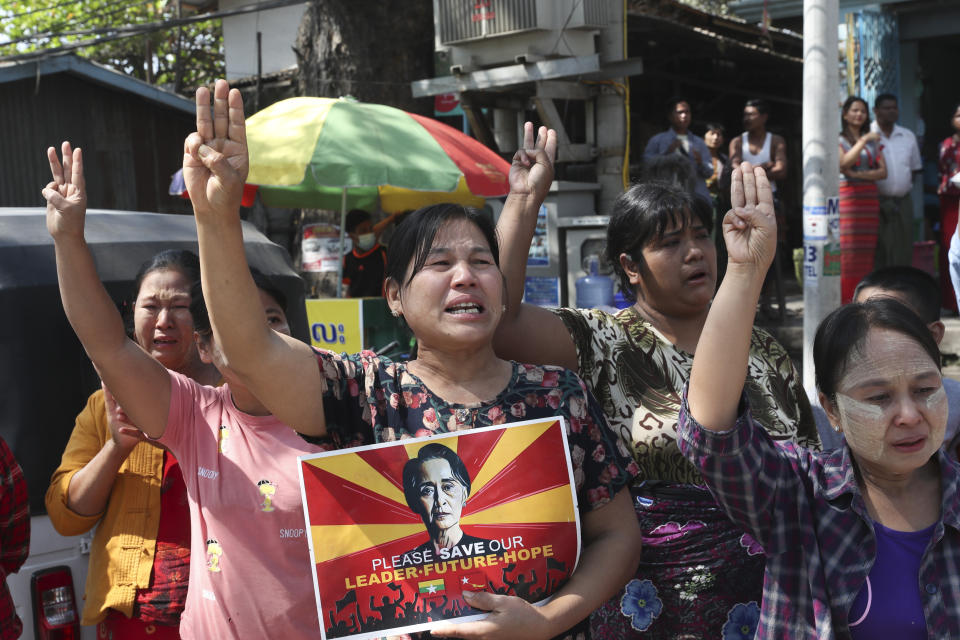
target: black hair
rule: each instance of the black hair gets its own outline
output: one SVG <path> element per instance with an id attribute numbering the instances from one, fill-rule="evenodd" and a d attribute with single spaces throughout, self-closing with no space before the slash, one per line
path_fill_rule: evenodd
<path id="1" fill-rule="evenodd" d="M 419 473 L 424 463 L 433 459 L 447 460 L 454 478 L 465 487 L 467 497 L 471 490 L 471 479 L 465 465 L 462 460 L 453 450 L 439 443 L 429 443 L 421 448 L 416 457 L 407 461 L 404 466 L 402 476 L 403 489 L 407 503 L 411 510 L 421 514 L 420 490 L 419 486 L 420 482 Z"/>
<path id="2" fill-rule="evenodd" d="M 940 320 L 940 289 L 939 284 L 933 276 L 923 270 L 910 266 L 897 265 L 878 269 L 865 276 L 857 285 L 852 299 L 856 300 L 862 290 L 867 288 L 874 287 L 898 293 L 904 297 L 910 307 L 925 323 L 929 324 Z"/>
<path id="3" fill-rule="evenodd" d="M 618 196 L 613 205 L 608 228 L 606 245 L 607 257 L 619 279 L 621 291 L 630 299 L 635 299 L 636 295 L 619 259 L 620 253 L 626 253 L 635 262 L 643 264 L 642 249 L 660 237 L 671 226 L 685 227 L 695 221 L 701 222 L 708 231 L 712 231 L 713 219 L 712 207 L 704 199 L 675 183 L 659 180 L 635 184 Z"/>
<path id="4" fill-rule="evenodd" d="M 764 100 L 760 99 L 748 99 L 745 104 L 745 108 L 752 107 L 756 109 L 761 114 L 765 115 L 769 114 L 769 103 Z"/>
<path id="5" fill-rule="evenodd" d="M 464 220 L 474 224 L 482 233 L 488 244 L 495 263 L 499 267 L 499 247 L 493 222 L 487 214 L 477 209 L 454 204 L 435 204 L 417 210 L 405 217 L 395 230 L 387 251 L 386 279 L 392 280 L 402 287 L 407 284 L 423 267 L 439 230 L 448 222 Z M 412 269 L 407 279 L 406 272 L 412 262 Z"/>
<path id="6" fill-rule="evenodd" d="M 827 316 L 817 329 L 813 347 L 816 383 L 818 390 L 829 398 L 832 403 L 836 401 L 837 387 L 845 372 L 852 351 L 861 351 L 870 328 L 885 329 L 895 331 L 916 341 L 927 353 L 940 370 L 941 364 L 941 354 L 930 330 L 917 314 L 899 301 L 889 297 L 876 297 L 861 303 L 853 303 L 842 306 Z"/>
<path id="7" fill-rule="evenodd" d="M 897 96 L 891 93 L 882 93 L 877 95 L 874 102 L 874 108 L 879 107 L 882 102 L 889 101 L 891 100 L 898 103 L 898 99 Z"/>
<path id="8" fill-rule="evenodd" d="M 197 279 L 193 283 L 191 290 L 190 312 L 194 322 L 194 330 L 202 336 L 207 336 L 212 333 L 212 329 L 207 308 L 205 303 L 201 281 Z M 287 299 L 285 295 L 274 283 L 270 278 L 254 267 L 250 267 L 250 273 L 258 289 L 262 290 L 274 299 L 286 316 L 287 310 Z"/>
<path id="9" fill-rule="evenodd" d="M 640 176 L 640 182 L 666 182 L 677 186 L 692 194 L 696 192 L 699 177 L 694 173 L 693 167 L 686 157 L 676 154 L 657 156 L 643 161 Z"/>
<path id="10" fill-rule="evenodd" d="M 715 122 L 708 122 L 705 127 L 705 132 L 715 131 L 719 133 L 723 136 L 725 136 L 725 128 L 722 124 Z"/>
<path id="11" fill-rule="evenodd" d="M 200 279 L 200 262 L 198 256 L 191 251 L 180 249 L 168 249 L 158 253 L 142 264 L 135 275 L 132 299 L 125 301 L 122 307 L 122 313 L 125 329 L 128 335 L 132 337 L 134 333 L 134 309 L 143 281 L 147 275 L 156 271 L 169 270 L 180 271 L 191 283 Z"/>
<path id="12" fill-rule="evenodd" d="M 683 103 L 690 105 L 689 101 L 685 97 L 681 96 L 673 96 L 664 103 L 664 111 L 668 116 L 668 117 L 674 113 L 676 105 Z"/>
<path id="13" fill-rule="evenodd" d="M 843 132 L 845 124 L 843 119 L 854 103 L 858 102 L 862 103 L 867 114 L 865 122 L 861 125 L 860 132 L 868 131 L 870 125 L 869 106 L 865 100 L 859 96 L 850 96 L 843 102 L 841 113 L 841 132 Z"/>
<path id="14" fill-rule="evenodd" d="M 370 213 L 364 210 L 358 209 L 353 209 L 346 214 L 345 221 L 345 230 L 347 233 L 351 233 L 360 225 L 365 222 L 373 220 Z"/>

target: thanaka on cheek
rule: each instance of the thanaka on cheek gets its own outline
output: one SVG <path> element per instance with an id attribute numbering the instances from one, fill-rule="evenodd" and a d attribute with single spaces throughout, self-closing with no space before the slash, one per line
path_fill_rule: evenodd
<path id="1" fill-rule="evenodd" d="M 869 333 L 861 348 L 850 353 L 836 397 L 836 406 L 842 431 L 856 457 L 863 462 L 881 465 L 892 471 L 907 471 L 907 461 L 899 456 L 909 456 L 909 468 L 915 460 L 924 463 L 942 445 L 947 415 L 947 400 L 936 364 L 917 341 L 899 332 L 874 328 Z"/>

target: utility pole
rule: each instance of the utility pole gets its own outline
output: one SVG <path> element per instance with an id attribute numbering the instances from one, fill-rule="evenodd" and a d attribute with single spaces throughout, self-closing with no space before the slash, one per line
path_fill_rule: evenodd
<path id="1" fill-rule="evenodd" d="M 595 100 L 594 123 L 587 123 L 595 128 L 595 142 L 599 153 L 596 160 L 597 182 L 602 186 L 595 205 L 598 215 L 609 215 L 614 201 L 629 185 L 625 178 L 628 168 L 625 164 L 625 148 L 629 147 L 626 110 L 628 106 L 629 77 L 624 77 L 611 84 L 601 85 L 600 93 Z M 617 12 L 616 20 L 611 19 L 606 28 L 601 31 L 597 39 L 597 47 L 603 63 L 607 64 L 626 59 L 626 3 L 613 9 L 620 2 L 609 2 L 611 9 Z"/>
<path id="2" fill-rule="evenodd" d="M 803 334 L 803 382 L 808 395 L 815 398 L 815 376 L 813 360 L 813 343 L 816 330 L 822 319 L 840 305 L 840 266 L 838 192 L 839 170 L 838 144 L 839 128 L 838 23 L 838 0 L 804 0 L 803 41 L 804 54 L 802 127 L 803 165 L 804 298 Z"/>

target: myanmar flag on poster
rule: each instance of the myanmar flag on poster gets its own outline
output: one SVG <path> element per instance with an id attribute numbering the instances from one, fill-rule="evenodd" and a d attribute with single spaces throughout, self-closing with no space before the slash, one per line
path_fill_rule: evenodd
<path id="1" fill-rule="evenodd" d="M 308 528 L 322 638 L 359 640 L 429 629 L 436 621 L 480 619 L 487 614 L 468 607 L 462 595 L 467 590 L 516 595 L 536 604 L 555 592 L 573 572 L 579 557 L 579 518 L 563 418 L 549 418 L 300 457 L 301 486 Z"/>
<path id="2" fill-rule="evenodd" d="M 420 593 L 426 593 L 431 594 L 445 590 L 445 584 L 443 579 L 430 580 L 432 581 L 420 582 L 418 586 Z"/>

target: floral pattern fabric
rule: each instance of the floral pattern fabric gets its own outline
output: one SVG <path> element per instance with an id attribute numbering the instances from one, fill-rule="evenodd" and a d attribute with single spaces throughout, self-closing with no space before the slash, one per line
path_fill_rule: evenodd
<path id="1" fill-rule="evenodd" d="M 761 599 L 765 559 L 760 545 L 733 524 L 704 488 L 701 475 L 679 452 L 676 431 L 683 389 L 692 367 L 693 355 L 674 346 L 632 307 L 614 315 L 595 310 L 558 309 L 577 349 L 580 373 L 600 404 L 612 428 L 630 445 L 640 472 L 631 489 L 642 534 L 643 554 L 633 585 L 648 582 L 661 606 L 643 630 L 638 629 L 647 618 L 630 605 L 628 586 L 591 615 L 592 637 L 597 640 L 632 638 L 652 639 L 721 638 L 732 614 Z M 770 436 L 778 440 L 793 440 L 819 449 L 819 439 L 811 410 L 800 379 L 785 349 L 765 331 L 753 328 L 745 390 Z"/>
<path id="2" fill-rule="evenodd" d="M 329 432 L 339 447 L 392 441 L 528 420 L 560 416 L 565 419 L 574 478 L 581 506 L 589 510 L 604 505 L 623 487 L 629 484 L 639 470 L 627 447 L 608 427 L 599 407 L 580 378 L 571 371 L 557 367 L 512 363 L 512 376 L 506 387 L 491 401 L 469 405 L 448 403 L 434 393 L 401 362 L 394 362 L 370 352 L 348 355 L 317 351 L 322 371 L 328 385 L 324 402 Z"/>
<path id="3" fill-rule="evenodd" d="M 634 459 L 641 469 L 637 481 L 651 480 L 701 485 L 703 481 L 696 469 L 684 459 L 677 446 L 676 430 L 682 389 L 689 377 L 694 356 L 673 345 L 632 307 L 613 315 L 597 310 L 561 309 L 556 311 L 569 331 L 578 352 L 579 374 L 598 401 L 611 428 L 632 445 Z M 820 443 L 811 408 L 802 386 L 802 381 L 785 349 L 768 333 L 755 327 L 752 333 L 745 389 L 756 419 L 775 440 L 790 440 L 819 450 Z"/>
<path id="4" fill-rule="evenodd" d="M 722 634 L 732 612 L 752 601 L 760 602 L 765 561 L 762 547 L 752 538 L 735 527 L 705 489 L 661 485 L 633 488 L 635 510 L 641 527 L 643 552 L 635 578 L 619 596 L 608 601 L 590 616 L 593 639 L 649 638 L 667 640 L 729 637 Z M 644 625 L 630 604 L 630 584 L 648 582 L 659 603 L 656 613 Z"/>
<path id="5" fill-rule="evenodd" d="M 492 401 L 468 405 L 448 403 L 434 393 L 401 362 L 394 362 L 370 352 L 349 355 L 317 350 L 317 354 L 328 388 L 323 399 L 329 436 L 335 446 L 342 447 L 390 441 L 535 419 L 561 416 L 565 419 L 574 479 L 581 509 L 590 510 L 607 504 L 621 488 L 627 487 L 639 471 L 626 444 L 610 430 L 599 406 L 576 373 L 563 368 L 512 363 L 512 376 L 506 387 Z M 566 640 L 586 640 L 590 636 L 588 618 L 557 637 Z M 416 639 L 428 637 L 424 634 L 411 634 Z"/>

